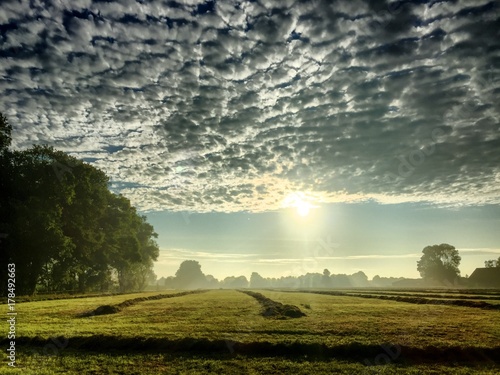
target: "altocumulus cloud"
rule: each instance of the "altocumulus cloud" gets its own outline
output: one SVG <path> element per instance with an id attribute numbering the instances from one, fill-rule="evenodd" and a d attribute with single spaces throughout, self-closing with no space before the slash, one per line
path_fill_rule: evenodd
<path id="1" fill-rule="evenodd" d="M 374 199 L 383 202 L 426 201 L 448 205 L 500 203 L 500 100 L 500 3 L 493 1 L 274 1 L 181 1 L 3 0 L 0 12 L 0 108 L 15 126 L 15 148 L 45 142 L 96 165 L 112 177 L 113 188 L 130 198 L 141 210 L 258 211 L 277 209 L 289 192 L 302 191 L 322 202 Z"/>

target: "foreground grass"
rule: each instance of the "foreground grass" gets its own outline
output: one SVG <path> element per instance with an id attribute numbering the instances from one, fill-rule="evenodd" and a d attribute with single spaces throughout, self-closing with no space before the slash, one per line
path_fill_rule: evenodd
<path id="1" fill-rule="evenodd" d="M 122 296 L 108 297 L 104 299 L 87 299 L 25 303 L 18 305 L 18 335 L 24 337 L 38 337 L 47 338 L 55 336 L 82 337 L 98 335 L 127 337 L 164 338 L 171 340 L 186 338 L 217 340 L 232 340 L 242 342 L 282 342 L 319 343 L 330 346 L 345 345 L 355 342 L 364 345 L 387 343 L 416 347 L 472 347 L 485 348 L 498 346 L 500 341 L 500 312 L 456 306 L 420 305 L 374 299 L 269 291 L 261 291 L 264 296 L 281 303 L 295 305 L 308 315 L 297 319 L 270 320 L 260 316 L 261 306 L 253 297 L 231 290 L 214 290 L 200 294 L 195 294 L 163 300 L 146 301 L 126 308 L 116 314 L 81 318 L 78 314 L 94 309 L 100 305 L 118 303 L 126 299 Z"/>
<path id="2" fill-rule="evenodd" d="M 158 292 L 138 294 L 21 303 L 17 306 L 17 355 L 18 369 L 9 369 L 5 362 L 0 369 L 0 374 L 51 374 L 55 373 L 80 374 L 331 374 L 500 374 L 500 311 L 455 306 L 427 305 L 345 296 L 263 290 L 258 291 L 268 300 L 299 307 L 307 315 L 292 319 L 270 319 L 261 315 L 262 307 L 254 297 L 234 290 L 212 290 L 203 293 L 180 295 L 173 298 L 139 300 L 134 304 L 123 303 L 128 300 L 162 294 Z M 101 305 L 123 305 L 115 314 L 82 316 Z M 400 353 L 392 358 L 387 357 L 383 344 Z"/>
<path id="3" fill-rule="evenodd" d="M 0 369 L 0 374 L 36 374 L 45 375 L 57 373 L 72 374 L 204 374 L 326 374 L 387 374 L 391 375 L 404 374 L 453 374 L 457 375 L 466 374 L 497 374 L 500 368 L 494 365 L 478 364 L 466 366 L 430 364 L 408 365 L 395 364 L 373 365 L 334 360 L 320 361 L 312 361 L 305 357 L 292 359 L 288 358 L 232 356 L 228 355 L 219 357 L 209 356 L 190 356 L 150 353 L 113 353 L 103 354 L 92 352 L 81 352 L 66 350 L 56 356 L 40 355 L 33 353 L 37 350 L 27 348 L 18 354 L 19 367 L 15 369 L 10 369 L 3 365 Z"/>

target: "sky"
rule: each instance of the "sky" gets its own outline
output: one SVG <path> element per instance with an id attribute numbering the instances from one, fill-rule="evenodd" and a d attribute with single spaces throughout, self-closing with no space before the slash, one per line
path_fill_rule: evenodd
<path id="1" fill-rule="evenodd" d="M 295 275 L 312 272 L 352 273 L 361 270 L 368 275 L 418 277 L 416 263 L 424 246 L 448 242 L 460 250 L 463 276 L 500 254 L 500 1 L 296 1 L 203 1 L 3 0 L 0 12 L 0 109 L 13 125 L 13 147 L 20 150 L 35 144 L 50 144 L 107 172 L 112 190 L 127 197 L 156 228 L 161 253 L 155 269 L 158 276 L 173 275 L 183 259 L 198 259 L 204 272 L 220 278 L 257 271 L 265 276 Z"/>

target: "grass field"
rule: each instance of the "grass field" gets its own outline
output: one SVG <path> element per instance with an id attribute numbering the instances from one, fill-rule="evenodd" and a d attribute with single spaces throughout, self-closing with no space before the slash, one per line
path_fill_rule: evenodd
<path id="1" fill-rule="evenodd" d="M 348 291 L 354 295 L 332 295 L 293 291 L 259 290 L 249 294 L 234 290 L 210 290 L 187 294 L 175 291 L 17 303 L 16 349 L 18 370 L 9 369 L 4 361 L 0 373 L 47 374 L 55 373 L 124 374 L 162 373 L 183 374 L 287 374 L 291 373 L 316 374 L 376 374 L 442 374 L 495 374 L 500 372 L 500 310 L 496 309 L 407 302 L 380 299 L 376 297 L 400 294 L 436 299 L 446 299 L 451 295 L 454 300 L 475 298 L 490 303 L 498 303 L 498 294 L 480 292 L 476 294 L 429 291 Z M 292 306 L 306 315 L 293 318 L 270 313 L 269 306 Z M 97 315 L 98 308 L 105 305 L 120 306 L 113 313 Z M 361 298 L 355 293 L 370 295 L 374 298 Z M 1 342 L 7 348 L 7 339 Z"/>

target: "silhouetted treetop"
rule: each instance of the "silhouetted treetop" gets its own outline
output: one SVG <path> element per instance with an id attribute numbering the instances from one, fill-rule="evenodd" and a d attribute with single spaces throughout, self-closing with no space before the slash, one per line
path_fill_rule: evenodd
<path id="1" fill-rule="evenodd" d="M 7 149 L 10 146 L 12 139 L 11 137 L 12 127 L 8 122 L 6 117 L 1 113 L 0 114 L 0 152 Z"/>
<path id="2" fill-rule="evenodd" d="M 458 267 L 460 263 L 461 259 L 458 252 L 453 245 L 446 244 L 442 244 L 438 245 L 428 246 L 423 249 L 423 254 L 421 258 L 417 263 L 417 268 L 423 279 L 431 279 L 442 282 L 453 282 L 460 274 Z"/>

